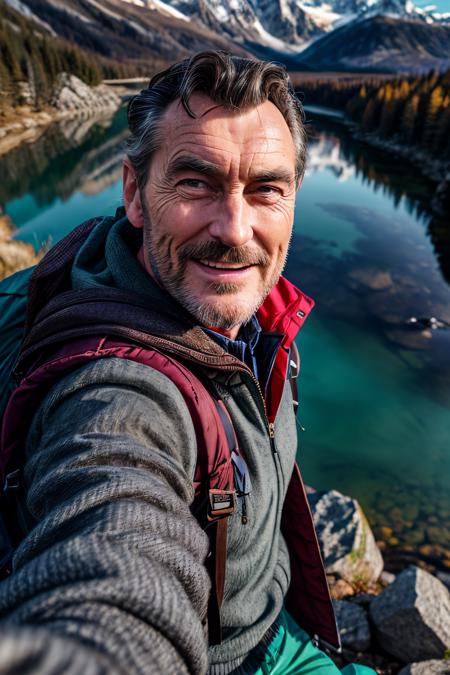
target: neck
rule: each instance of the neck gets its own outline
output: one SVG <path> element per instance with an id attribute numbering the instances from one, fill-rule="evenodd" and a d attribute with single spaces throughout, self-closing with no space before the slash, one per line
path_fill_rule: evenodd
<path id="1" fill-rule="evenodd" d="M 230 339 L 235 340 L 238 334 L 240 329 L 240 325 L 233 327 L 229 329 L 225 329 L 220 327 L 212 326 L 207 326 L 207 328 L 224 336 Z"/>

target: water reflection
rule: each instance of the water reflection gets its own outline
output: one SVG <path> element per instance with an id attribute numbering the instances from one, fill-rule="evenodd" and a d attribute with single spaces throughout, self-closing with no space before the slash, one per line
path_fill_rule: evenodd
<path id="1" fill-rule="evenodd" d="M 0 158 L 0 205 L 4 206 L 10 202 L 26 195 L 33 198 L 37 205 L 41 207 L 52 204 L 56 198 L 67 200 L 77 189 L 92 195 L 110 185 L 119 177 L 122 157 L 122 145 L 127 133 L 124 111 L 120 110 L 115 116 L 82 118 L 61 121 L 53 125 L 34 143 L 21 145 Z"/>
<path id="2" fill-rule="evenodd" d="M 329 169 L 340 181 L 344 182 L 355 173 L 355 166 L 348 161 L 341 151 L 341 143 L 338 137 L 331 135 L 318 134 L 317 133 L 310 139 L 307 168 L 307 175 L 314 172 Z"/>
<path id="3" fill-rule="evenodd" d="M 398 157 L 393 158 L 382 150 L 357 141 L 350 135 L 345 127 L 327 119 L 320 119 L 320 127 L 312 125 L 308 128 L 309 144 L 309 153 L 314 166 L 317 161 L 316 157 L 328 158 L 328 164 L 339 176 L 341 172 L 349 171 L 361 177 L 363 184 L 367 184 L 384 195 L 392 197 L 395 205 L 399 204 L 401 200 L 405 200 L 410 213 L 417 216 L 430 214 L 430 198 L 435 188 L 434 182 L 430 179 L 423 176 L 409 163 Z"/>
<path id="4" fill-rule="evenodd" d="M 394 161 L 383 151 L 354 140 L 341 124 L 337 125 L 333 120 L 321 119 L 319 129 L 312 124 L 309 128 L 309 150 L 308 173 L 329 169 L 342 183 L 353 176 L 360 177 L 363 185 L 368 184 L 375 193 L 380 192 L 383 196 L 392 198 L 394 204 L 397 208 L 402 202 L 409 214 L 422 222 L 431 241 L 444 279 L 450 284 L 450 229 L 448 225 L 449 211 L 438 213 L 432 211 L 431 204 L 436 185 L 432 180 L 422 175 L 410 164 L 399 158 Z M 374 221 L 369 226 L 373 229 Z"/>

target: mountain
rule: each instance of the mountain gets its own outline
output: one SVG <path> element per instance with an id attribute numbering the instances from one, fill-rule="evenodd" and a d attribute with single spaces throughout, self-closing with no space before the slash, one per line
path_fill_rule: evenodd
<path id="1" fill-rule="evenodd" d="M 343 21 L 349 20 L 369 14 L 388 14 L 404 18 L 421 19 L 429 23 L 445 23 L 450 21 L 450 13 L 438 13 L 432 4 L 424 8 L 416 7 L 412 0 L 324 0 L 301 0 L 300 4 L 304 12 L 310 14 L 312 18 L 319 17 L 321 13 L 329 16 L 329 26 L 341 25 Z"/>
<path id="2" fill-rule="evenodd" d="M 244 43 L 253 42 L 284 51 L 289 52 L 304 44 L 307 39 L 321 32 L 308 17 L 296 0 L 171 0 L 170 5 L 186 16 L 220 34 L 226 34 L 236 42 Z M 147 0 L 147 6 L 150 7 L 155 0 Z"/>
<path id="3" fill-rule="evenodd" d="M 151 5 L 143 2 L 128 2 L 123 0 L 32 0 L 7 0 L 8 4 L 19 11 L 31 13 L 39 21 L 40 25 L 47 25 L 59 36 L 97 54 L 127 62 L 135 62 L 143 67 L 150 56 L 160 62 L 174 61 L 195 51 L 211 48 L 229 49 L 233 48 L 242 53 L 247 53 L 232 43 L 229 36 L 216 33 L 202 23 L 190 20 L 165 3 L 153 1 Z"/>
<path id="4" fill-rule="evenodd" d="M 437 69 L 441 70 L 450 67 L 450 25 L 429 24 L 417 19 L 375 15 L 355 20 L 335 29 L 306 48 L 298 57 L 298 66 L 319 71 L 324 70 L 382 72 L 413 72 Z"/>
<path id="5" fill-rule="evenodd" d="M 219 48 L 283 62 L 291 69 L 396 72 L 438 69 L 449 64 L 450 22 L 445 25 L 445 16 L 415 7 L 412 0 L 72 0 L 6 0 L 19 11 L 33 15 L 41 27 L 91 52 L 135 66 L 137 73 L 146 73 L 165 63 L 204 49 Z"/>
<path id="6" fill-rule="evenodd" d="M 261 58 L 280 60 L 288 67 L 310 70 L 344 70 L 392 72 L 426 70 L 447 67 L 450 54 L 450 16 L 439 15 L 431 10 L 418 8 L 411 0 L 239 0 L 129 0 L 125 1 L 143 4 L 148 8 L 165 7 L 178 12 L 187 19 L 218 34 L 226 36 L 236 44 L 240 44 Z"/>

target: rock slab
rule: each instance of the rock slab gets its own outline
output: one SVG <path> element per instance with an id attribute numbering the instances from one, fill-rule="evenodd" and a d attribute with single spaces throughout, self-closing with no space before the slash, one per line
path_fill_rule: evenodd
<path id="1" fill-rule="evenodd" d="M 354 603 L 343 600 L 337 600 L 333 602 L 337 622 L 343 647 L 350 650 L 359 652 L 368 649 L 370 642 L 370 629 L 366 613 L 362 606 Z"/>
<path id="2" fill-rule="evenodd" d="M 450 647 L 450 593 L 439 580 L 427 572 L 415 566 L 411 566 L 398 575 L 395 581 L 373 600 L 370 606 L 370 616 L 374 625 L 380 645 L 389 653 L 407 663 L 443 658 L 445 650 Z"/>
<path id="3" fill-rule="evenodd" d="M 334 490 L 326 492 L 315 492 L 307 496 L 312 510 L 315 525 L 327 573 L 336 574 L 350 583 L 358 586 L 365 585 L 370 585 L 377 581 L 383 570 L 383 558 L 376 544 L 375 539 L 365 516 L 357 501 Z"/>
<path id="4" fill-rule="evenodd" d="M 450 660 L 429 660 L 410 664 L 401 670 L 397 675 L 450 675 Z"/>
<path id="5" fill-rule="evenodd" d="M 54 93 L 51 101 L 51 105 L 61 112 L 75 111 L 85 113 L 90 111 L 101 110 L 120 107 L 121 99 L 111 88 L 106 85 L 99 85 L 95 87 L 90 87 L 74 75 L 66 73 L 60 73 L 57 77 L 54 89 Z"/>

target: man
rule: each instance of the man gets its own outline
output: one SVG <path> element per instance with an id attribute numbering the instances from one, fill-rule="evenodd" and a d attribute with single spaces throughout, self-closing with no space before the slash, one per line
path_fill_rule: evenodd
<path id="1" fill-rule="evenodd" d="M 70 265 L 70 295 L 56 294 L 30 330 L 40 348 L 51 332 L 44 330 L 45 316 L 60 303 L 59 334 L 74 338 L 69 298 L 79 292 L 84 299 L 84 330 L 98 323 L 106 333 L 88 361 L 63 373 L 36 407 L 25 445 L 24 489 L 29 533 L 16 553 L 14 574 L 3 585 L 0 602 L 5 631 L 3 673 L 13 663 L 19 672 L 228 673 L 338 673 L 337 669 L 283 607 L 294 563 L 281 530 L 286 493 L 291 490 L 296 448 L 296 429 L 288 373 L 288 355 L 296 333 L 313 302 L 281 277 L 293 226 L 295 195 L 304 173 L 305 139 L 301 110 L 283 68 L 215 52 L 199 54 L 159 74 L 129 105 L 130 135 L 124 167 L 124 212 L 96 221 L 76 243 L 69 237 L 47 265 L 45 277 L 55 289 L 53 259 L 77 248 Z M 98 358 L 117 347 L 104 327 L 112 323 L 107 301 L 121 291 L 119 336 L 145 330 L 174 369 L 173 355 L 205 385 L 212 398 L 220 398 L 236 436 L 242 461 L 239 466 L 252 485 L 241 491 L 236 510 L 229 518 L 224 597 L 220 611 L 207 611 L 211 588 L 208 559 L 217 552 L 193 512 L 193 487 L 199 456 L 199 439 L 189 397 L 184 397 L 168 373 L 129 358 Z M 297 595 L 307 618 L 331 633 L 329 600 L 322 592 L 323 571 L 317 569 L 313 537 L 303 543 L 312 572 Z M 101 293 L 105 298 L 103 317 L 86 302 Z M 208 641 L 213 622 L 220 619 L 222 638 Z M 363 667 L 349 666 L 344 673 L 374 672 Z M 132 313 L 135 302 L 141 305 L 140 314 Z M 30 657 L 41 665 L 30 670 Z"/>

